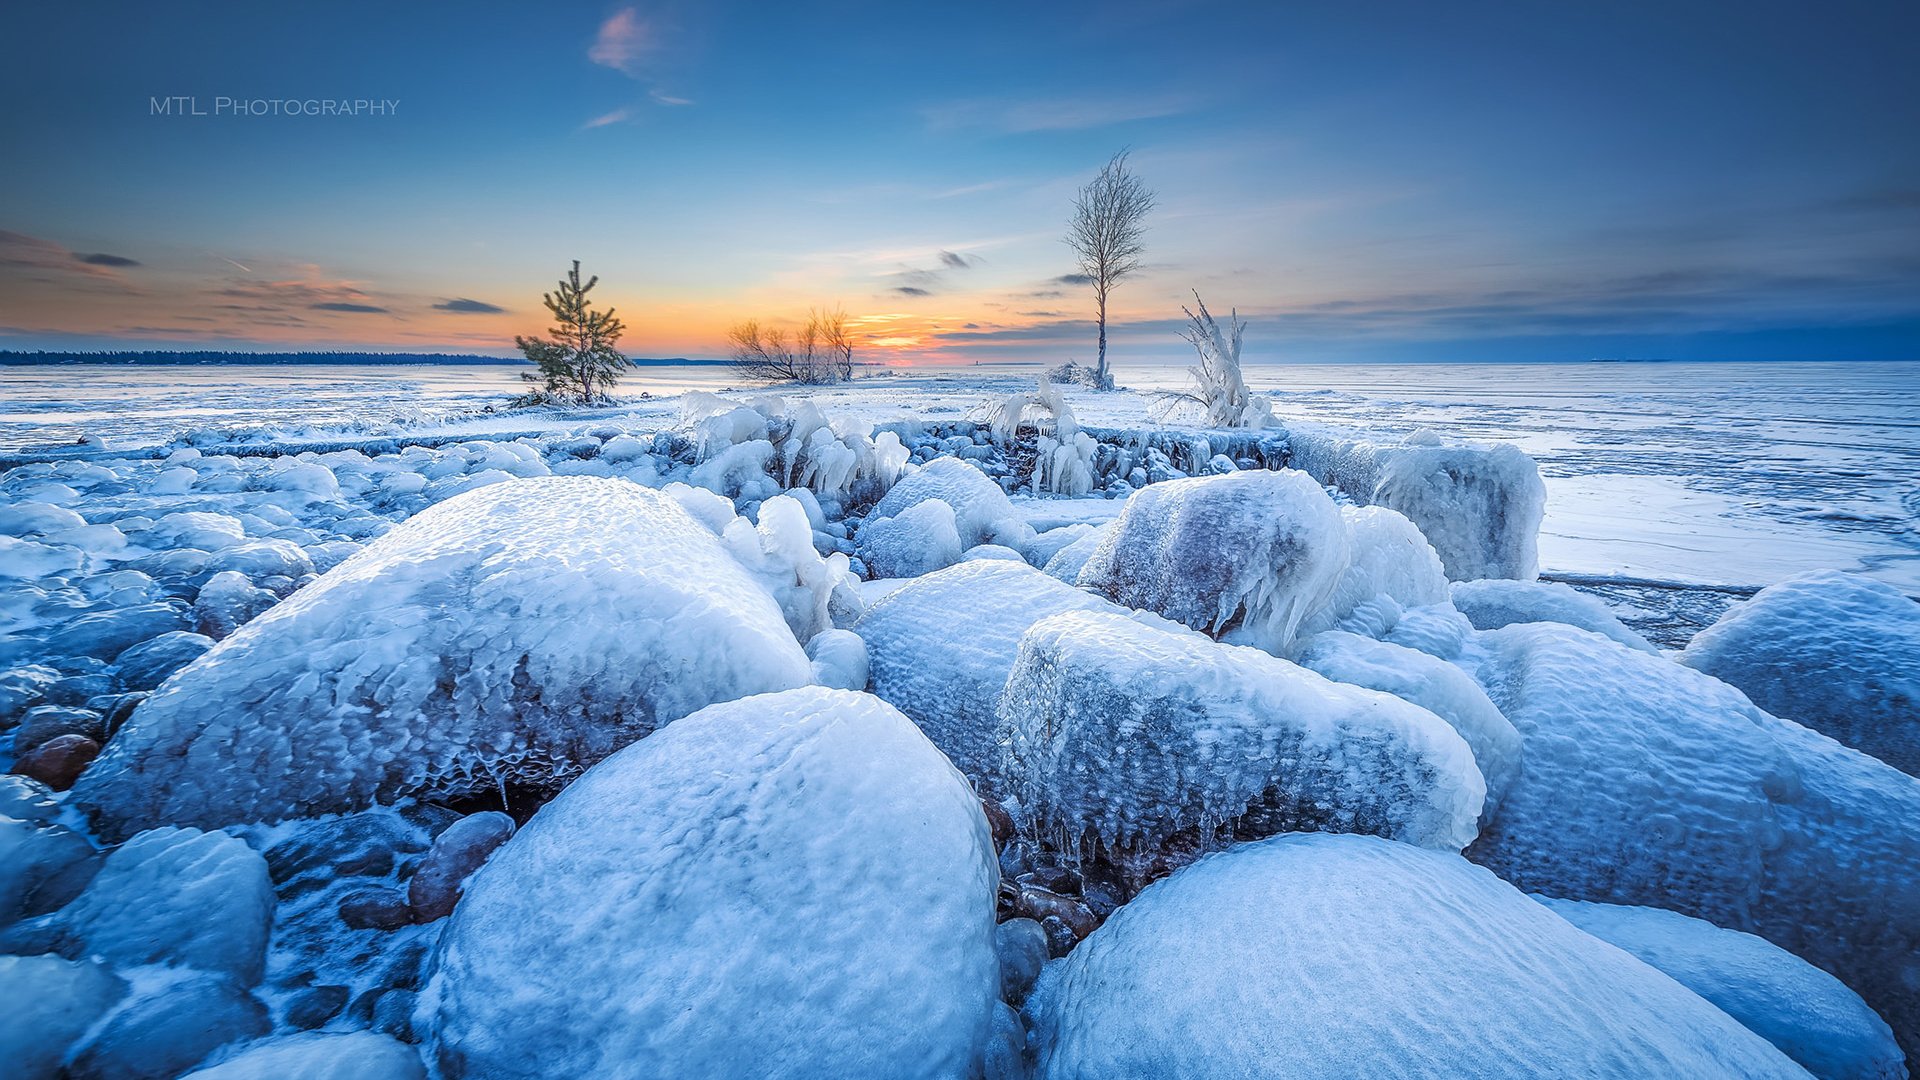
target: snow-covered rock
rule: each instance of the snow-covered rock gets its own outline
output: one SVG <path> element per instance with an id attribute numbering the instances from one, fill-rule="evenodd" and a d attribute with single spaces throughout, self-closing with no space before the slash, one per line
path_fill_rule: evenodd
<path id="1" fill-rule="evenodd" d="M 1349 562 L 1325 602 L 1302 621 L 1297 634 L 1303 638 L 1324 630 L 1338 628 L 1375 635 L 1390 629 L 1404 609 L 1441 603 L 1448 599 L 1448 582 L 1440 559 L 1414 525 L 1404 515 L 1383 507 L 1347 507 L 1339 508 L 1348 539 Z"/>
<path id="2" fill-rule="evenodd" d="M 1839 976 L 1889 1021 L 1910 1054 L 1920 1045 L 1920 858 L 1920 781 L 1797 724 L 1769 716 L 1728 685 L 1656 655 L 1639 652 L 1592 633 L 1552 623 L 1527 623 L 1479 634 L 1478 680 L 1523 736 L 1524 768 L 1468 855 L 1525 890 L 1563 898 L 1667 908 L 1722 926 L 1755 933 Z"/>
<path id="3" fill-rule="evenodd" d="M 1290 831 L 1366 832 L 1456 852 L 1473 840 L 1486 786 L 1467 744 L 1440 717 L 1396 697 L 1335 683 L 1254 648 L 1220 644 L 1186 628 L 1155 628 L 1122 614 L 1080 611 L 1044 618 L 1025 633 L 999 706 L 1008 746 L 1005 779 L 995 788 L 1012 796 L 1031 830 L 1073 859 L 1083 854 L 1115 862 L 1133 889 L 1213 847 Z"/>
<path id="4" fill-rule="evenodd" d="M 1920 775 L 1920 605 L 1889 585 L 1838 571 L 1817 571 L 1768 587 L 1692 639 L 1680 662 L 1734 685 L 1765 711 L 1801 722 L 1911 774 Z"/>
<path id="5" fill-rule="evenodd" d="M 267 1010 L 257 999 L 215 975 L 163 973 L 160 979 L 147 979 L 135 984 L 128 1003 L 95 1027 L 75 1053 L 65 1075 L 71 1080 L 166 1080 L 187 1071 L 223 1046 L 265 1036 L 271 1027 Z"/>
<path id="6" fill-rule="evenodd" d="M 1887 1024 L 1838 979 L 1758 937 L 1661 909 L 1540 898 L 1550 909 L 1584 931 L 1630 953 L 1680 982 L 1780 1049 L 1821 1080 L 1892 1080 L 1906 1076 L 1903 1056 Z"/>
<path id="7" fill-rule="evenodd" d="M 943 500 L 937 498 L 920 501 L 890 517 L 871 518 L 859 529 L 859 556 L 875 578 L 918 577 L 960 562 L 963 546 L 954 509 Z"/>
<path id="8" fill-rule="evenodd" d="M 1518 623 L 1547 622 L 1566 624 L 1596 633 L 1640 651 L 1652 653 L 1659 651 L 1620 620 L 1602 601 L 1562 583 L 1497 579 L 1455 582 L 1451 590 L 1452 603 L 1479 630 L 1490 630 Z"/>
<path id="9" fill-rule="evenodd" d="M 1388 506 L 1409 518 L 1439 555 L 1452 581 L 1492 578 L 1532 579 L 1537 573 L 1539 528 L 1545 511 L 1545 488 L 1534 461 L 1513 445 L 1444 444 L 1430 433 L 1418 432 L 1397 444 L 1375 444 L 1352 434 L 1297 425 L 1289 429 L 1289 464 L 1336 488 L 1362 505 Z"/>
<path id="10" fill-rule="evenodd" d="M 1328 631 L 1307 639 L 1295 660 L 1302 666 L 1332 680 L 1390 694 L 1424 708 L 1447 722 L 1466 741 L 1484 778 L 1487 792 L 1482 821 L 1491 816 L 1522 767 L 1522 738 L 1513 724 L 1496 708 L 1483 689 L 1455 665 L 1410 648 L 1341 631 Z"/>
<path id="11" fill-rule="evenodd" d="M 0 956 L 0 1000 L 7 1004 L 0 1012 L 0 1062 L 6 1062 L 7 1075 L 18 1080 L 54 1080 L 62 1075 L 61 1065 L 70 1048 L 125 996 L 126 984 L 104 965 L 89 960 L 71 961 L 55 956 Z"/>
<path id="12" fill-rule="evenodd" d="M 806 683 L 809 663 L 769 594 L 672 498 L 627 482 L 583 477 L 548 477 L 489 485 L 424 511 L 221 642 L 144 702 L 85 776 L 73 797 L 108 834 L 124 835 L 154 821 L 215 825 L 348 810 L 411 794 L 455 795 L 516 784 L 553 789 L 632 739 L 711 702 Z"/>
<path id="13" fill-rule="evenodd" d="M 962 550 L 983 543 L 1000 543 L 1019 548 L 1032 537 L 1032 530 L 1019 515 L 1000 486 L 979 469 L 961 459 L 945 457 L 935 459 L 903 476 L 874 507 L 867 517 L 869 522 L 896 516 L 921 503 L 936 499 L 945 503 L 953 510 Z"/>
<path id="14" fill-rule="evenodd" d="M 1085 533 L 1057 549 L 1042 565 L 1047 575 L 1070 585 L 1076 584 L 1086 564 L 1101 546 L 1106 534 L 1112 530 L 1108 527 L 1090 527 Z"/>
<path id="15" fill-rule="evenodd" d="M 977 783 L 989 786 L 1000 773 L 1001 752 L 997 707 L 1025 630 L 1045 616 L 1080 610 L 1121 611 L 1108 602 L 1019 563 L 989 560 L 959 564 L 913 581 L 870 606 L 854 629 L 867 643 L 871 691 L 911 717 L 953 763 Z"/>
<path id="16" fill-rule="evenodd" d="M 865 640 L 850 630 L 830 629 L 817 634 L 807 642 L 806 650 L 811 662 L 813 680 L 816 684 L 838 689 L 861 691 L 866 690 L 869 679 L 869 664 Z"/>
<path id="17" fill-rule="evenodd" d="M 32 805 L 7 808 L 15 812 L 0 817 L 0 927 L 20 918 L 45 914 L 71 901 L 98 868 L 99 859 L 95 850 L 81 834 L 51 822 L 51 813 L 42 820 L 23 820 L 21 811 L 34 812 Z M 7 777 L 22 784 L 31 784 L 23 777 Z"/>
<path id="18" fill-rule="evenodd" d="M 1805 1074 L 1779 1051 L 1666 975 L 1578 930 L 1507 884 L 1458 857 L 1371 837 L 1303 834 L 1277 837 L 1204 858 L 1147 889 L 1043 975 L 1027 1005 L 1041 1077 L 1426 1077 L 1791 1078 Z"/>
<path id="19" fill-rule="evenodd" d="M 983 1057 L 999 992 L 993 913 L 998 876 L 987 823 L 969 786 L 902 714 L 866 694 L 810 688 L 715 705 L 674 723 L 594 767 L 538 812 L 472 880 L 442 939 L 439 967 L 422 1007 L 433 1016 L 432 1041 L 449 1077 L 968 1075 Z"/>
<path id="20" fill-rule="evenodd" d="M 1303 619 L 1330 601 L 1350 562 L 1348 532 L 1338 507 L 1320 486 L 1302 472 L 1255 470 L 1218 476 L 1183 479 L 1152 485 L 1132 495 L 1079 576 L 1079 583 L 1126 607 L 1152 611 L 1214 636 L 1284 654 Z"/>
<path id="21" fill-rule="evenodd" d="M 368 1031 L 336 1033 L 302 1033 L 270 1039 L 251 1045 L 216 1065 L 187 1073 L 189 1080 L 424 1080 L 426 1074 L 418 1054 L 410 1047 L 386 1035 Z"/>

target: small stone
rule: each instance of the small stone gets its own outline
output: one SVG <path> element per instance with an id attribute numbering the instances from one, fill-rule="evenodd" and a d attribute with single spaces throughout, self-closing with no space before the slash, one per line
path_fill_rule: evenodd
<path id="1" fill-rule="evenodd" d="M 93 740 L 82 735 L 68 734 L 55 737 L 19 758 L 12 769 L 12 773 L 40 781 L 56 791 L 67 791 L 99 754 L 101 746 Z"/>
<path id="2" fill-rule="evenodd" d="M 1064 867 L 1049 865 L 1039 865 L 1019 879 L 1024 883 L 1030 883 L 1053 892 L 1068 895 L 1080 895 L 1082 890 L 1081 876 L 1074 870 Z"/>
<path id="3" fill-rule="evenodd" d="M 42 665 L 32 665 L 12 669 L 0 674 L 0 730 L 5 730 L 18 722 L 27 710 L 43 701 L 49 688 L 59 681 L 60 675 L 55 669 Z"/>
<path id="4" fill-rule="evenodd" d="M 64 735 L 81 735 L 97 743 L 103 742 L 106 735 L 104 719 L 99 713 L 89 709 L 60 705 L 42 705 L 28 709 L 14 735 L 14 754 L 22 756 L 57 737 Z"/>
<path id="5" fill-rule="evenodd" d="M 342 896 L 338 904 L 338 912 L 341 919 L 348 927 L 356 929 L 393 930 L 413 922 L 413 913 L 407 897 L 395 889 L 379 886 L 354 889 Z"/>
<path id="6" fill-rule="evenodd" d="M 184 630 L 167 632 L 125 650 L 116 659 L 114 677 L 120 688 L 129 691 L 153 690 L 175 671 L 201 656 L 214 645 L 213 639 L 205 635 Z"/>
<path id="7" fill-rule="evenodd" d="M 402 989 L 389 989 L 378 996 L 374 1006 L 371 1027 L 374 1031 L 408 1042 L 416 1041 L 413 1030 L 412 1017 L 418 999 L 414 992 Z"/>
<path id="8" fill-rule="evenodd" d="M 1021 914 L 1043 922 L 1049 918 L 1058 918 L 1072 931 L 1076 940 L 1083 939 L 1097 927 L 1098 921 L 1085 905 L 1073 899 L 1035 885 L 1022 883 L 1015 906 Z"/>
<path id="9" fill-rule="evenodd" d="M 1049 915 L 1040 922 L 1047 935 L 1050 958 L 1056 959 L 1066 956 L 1075 946 L 1079 940 L 1065 921 L 1057 916 Z"/>
<path id="10" fill-rule="evenodd" d="M 1015 829 L 1012 818 L 1000 803 L 990 798 L 982 798 L 982 806 L 991 830 L 993 841 L 996 851 L 1001 850 L 1014 835 Z"/>
<path id="11" fill-rule="evenodd" d="M 61 805 L 52 798 L 52 790 L 41 782 L 19 775 L 0 776 L 0 817 L 10 817 L 20 821 L 49 822 L 59 815 Z"/>
<path id="12" fill-rule="evenodd" d="M 409 881 L 408 894 L 416 922 L 427 923 L 450 914 L 461 897 L 466 879 L 485 862 L 495 849 L 512 836 L 515 828 L 512 818 L 497 810 L 467 816 L 450 826 L 436 838 L 426 857 Z"/>
<path id="13" fill-rule="evenodd" d="M 1000 959 L 1002 1000 L 1015 1007 L 1023 1002 L 1050 956 L 1051 948 L 1048 932 L 1040 923 L 1028 918 L 1016 918 L 1000 923 L 996 929 L 996 951 Z"/>
<path id="14" fill-rule="evenodd" d="M 286 1011 L 286 1022 L 293 1027 L 303 1030 L 312 1030 L 322 1027 L 340 1013 L 350 999 L 350 991 L 346 986 L 329 984 L 307 988 L 289 998 Z"/>

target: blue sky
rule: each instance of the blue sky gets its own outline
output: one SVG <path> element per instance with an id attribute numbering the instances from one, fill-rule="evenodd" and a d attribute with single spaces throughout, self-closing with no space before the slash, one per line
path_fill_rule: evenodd
<path id="1" fill-rule="evenodd" d="M 1567 360 L 1599 357 L 1920 359 L 1920 4 L 1211 4 L 1163 2 L 1101 5 L 354 4 L 11 5 L 0 17 L 8 167 L 0 171 L 0 347 L 354 347 L 502 352 L 544 323 L 537 296 L 574 257 L 601 277 L 637 355 L 720 355 L 733 320 L 799 318 L 811 304 L 843 304 L 876 356 L 908 361 L 1087 359 L 1092 306 L 1060 238 L 1073 190 L 1123 145 L 1159 195 L 1144 270 L 1115 293 L 1115 361 L 1179 358 L 1178 321 L 1189 288 L 1248 319 L 1248 357 L 1258 360 Z M 151 98 L 396 99 L 392 116 L 154 116 Z"/>

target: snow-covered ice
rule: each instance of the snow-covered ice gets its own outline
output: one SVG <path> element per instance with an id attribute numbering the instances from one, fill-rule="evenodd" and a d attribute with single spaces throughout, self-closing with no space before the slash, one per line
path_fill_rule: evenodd
<path id="1" fill-rule="evenodd" d="M 1490 630 L 1517 623 L 1550 622 L 1574 626 L 1606 637 L 1640 651 L 1655 652 L 1654 647 L 1627 626 L 1600 600 L 1561 583 L 1487 579 L 1454 583 L 1451 592 L 1452 603 L 1477 629 Z"/>

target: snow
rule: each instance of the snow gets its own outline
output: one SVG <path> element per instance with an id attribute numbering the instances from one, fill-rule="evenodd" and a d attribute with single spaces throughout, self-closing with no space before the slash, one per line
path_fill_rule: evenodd
<path id="1" fill-rule="evenodd" d="M 845 629 L 826 629 L 807 641 L 806 651 L 810 660 L 814 683 L 837 689 L 861 691 L 866 690 L 869 680 L 869 666 L 866 643 L 859 635 Z"/>
<path id="2" fill-rule="evenodd" d="M 868 695 L 810 688 L 711 706 L 652 735 L 598 765 L 546 806 L 474 876 L 442 939 L 439 967 L 423 1003 L 439 1059 L 452 1075 L 575 1077 L 897 1075 L 968 1075 L 984 1055 L 1000 987 L 992 918 L 998 877 L 986 821 L 968 785 L 902 714 Z"/>
<path id="3" fill-rule="evenodd" d="M 1734 685 L 1764 710 L 1805 724 L 1911 774 L 1920 775 L 1920 604 L 1887 585 L 1844 572 L 1822 571 L 1798 576 L 1771 586 L 1731 610 L 1687 645 L 1680 662 Z"/>
<path id="4" fill-rule="evenodd" d="M 1760 938 L 1665 910 L 1542 898 L 1548 908 L 1586 932 L 1624 950 L 1675 979 L 1771 1043 L 1821 1080 L 1892 1080 L 1906 1076 L 1902 1053 L 1886 1023 L 1838 979 Z"/>
<path id="5" fill-rule="evenodd" d="M 999 706 L 1008 746 L 1002 790 L 1011 795 L 1030 831 L 1070 858 L 1106 858 L 1120 865 L 1135 888 L 1213 846 L 1295 830 L 1372 833 L 1457 852 L 1473 840 L 1486 786 L 1469 748 L 1446 723 L 1424 709 L 1388 695 L 1339 684 L 1253 648 L 1220 644 L 1183 627 L 1160 628 L 1111 612 L 1077 611 L 1043 618 L 1026 631 Z"/>
<path id="6" fill-rule="evenodd" d="M 1081 610 L 1122 610 L 1096 596 L 1068 586 L 1028 566 L 1001 560 L 965 562 L 907 583 L 873 604 L 854 627 L 868 647 L 872 692 L 912 718 L 961 771 L 977 783 L 989 784 L 998 773 L 1002 747 L 996 710 L 1026 629 L 1046 616 Z"/>
<path id="7" fill-rule="evenodd" d="M 1789 1058 L 1666 975 L 1571 926 L 1515 889 L 1458 857 L 1372 837 L 1302 834 L 1281 836 L 1211 855 L 1151 886 L 1045 974 L 1027 1005 L 1041 1078 L 1148 1076 L 1211 1078 L 1262 1076 L 1439 1077 L 1805 1077 Z"/>
<path id="8" fill-rule="evenodd" d="M 266 1040 L 249 1046 L 218 1064 L 185 1074 L 189 1080 L 425 1080 L 425 1071 L 417 1054 L 408 1046 L 388 1036 L 367 1031 L 336 1033 L 303 1033 Z"/>
<path id="9" fill-rule="evenodd" d="M 1348 531 L 1338 508 L 1317 483 L 1299 471 L 1249 471 L 1221 476 L 1175 480 L 1153 485 L 1135 493 L 1080 573 L 1079 583 L 1127 607 L 1150 610 L 1208 634 L 1284 654 L 1303 620 L 1331 600 L 1350 562 Z"/>
<path id="10" fill-rule="evenodd" d="M 868 523 L 899 515 L 915 505 L 937 498 L 952 508 L 962 549 L 982 543 L 1002 543 L 1018 548 L 1031 536 L 1031 529 L 1019 515 L 1000 486 L 973 465 L 956 458 L 939 457 L 904 475 L 869 512 Z"/>
<path id="11" fill-rule="evenodd" d="M 1347 534 L 1349 562 L 1327 600 L 1302 621 L 1297 633 L 1303 638 L 1333 628 L 1381 632 L 1391 628 L 1403 610 L 1447 601 L 1448 583 L 1438 556 L 1413 524 L 1403 515 L 1387 508 L 1342 506 L 1339 511 Z"/>
<path id="12" fill-rule="evenodd" d="M 1517 623 L 1550 622 L 1574 626 L 1606 637 L 1634 649 L 1651 653 L 1658 650 L 1627 626 L 1600 600 L 1561 583 L 1491 579 L 1454 583 L 1451 594 L 1453 604 L 1477 629 L 1490 630 Z"/>
<path id="13" fill-rule="evenodd" d="M 960 561 L 964 549 L 953 508 L 942 499 L 931 498 L 916 503 L 892 516 L 868 520 L 859 530 L 859 554 L 871 574 L 881 578 L 922 576 Z"/>
<path id="14" fill-rule="evenodd" d="M 490 485 L 422 512 L 223 641 L 144 702 L 77 786 L 73 798 L 110 835 L 162 821 L 210 826 L 352 809 L 410 793 L 452 795 L 515 783 L 552 789 L 627 742 L 713 701 L 806 683 L 808 660 L 766 589 L 724 551 L 716 538 L 667 497 L 622 481 L 552 477 Z"/>
<path id="15" fill-rule="evenodd" d="M 1665 908 L 1760 936 L 1841 977 L 1900 1032 L 1920 1032 L 1920 910 L 1910 900 L 1920 893 L 1920 781 L 1799 725 L 1764 714 L 1735 689 L 1681 665 L 1581 630 L 1550 623 L 1527 623 L 1479 634 L 1477 679 L 1523 736 L 1524 769 L 1468 855 L 1524 890 L 1561 898 Z"/>

